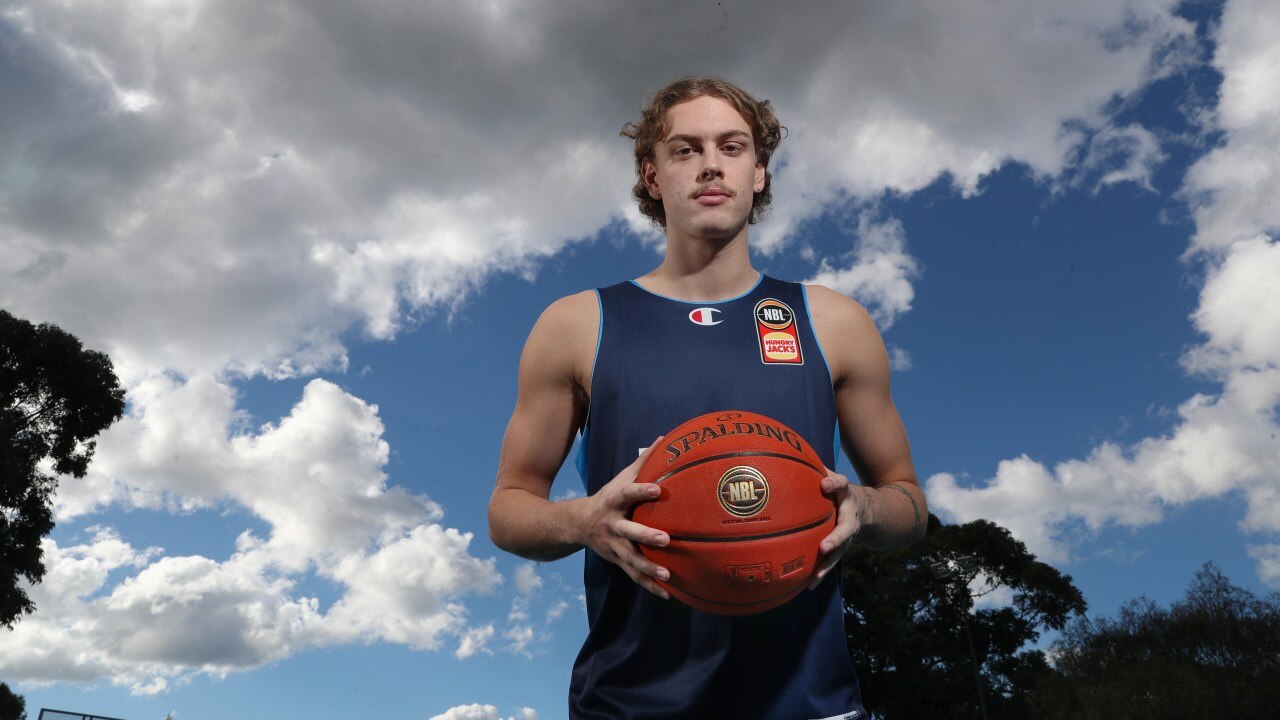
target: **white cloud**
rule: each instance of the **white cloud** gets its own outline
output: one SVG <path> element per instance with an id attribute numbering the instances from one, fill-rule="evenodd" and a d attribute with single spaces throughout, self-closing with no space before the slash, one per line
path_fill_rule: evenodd
<path id="1" fill-rule="evenodd" d="M 1219 397 L 1195 396 L 1178 408 L 1179 423 L 1169 436 L 1145 439 L 1125 448 L 1107 441 L 1095 448 L 1086 459 L 1061 462 L 1052 471 L 1025 455 L 998 463 L 995 477 L 977 485 L 961 486 L 951 474 L 940 473 L 925 482 L 931 506 L 962 522 L 984 517 L 1006 527 L 1032 551 L 1050 561 L 1067 560 L 1078 523 L 1093 531 L 1111 523 L 1135 527 L 1161 521 L 1165 508 L 1223 496 L 1233 491 L 1246 490 L 1252 514 L 1256 505 L 1263 518 L 1255 523 L 1256 529 L 1280 528 L 1280 505 L 1262 505 L 1280 467 L 1280 446 L 1273 440 L 1278 429 L 1270 410 L 1280 398 L 1280 370 L 1263 377 L 1241 373 L 1232 377 Z"/>
<path id="2" fill-rule="evenodd" d="M 547 622 L 549 623 L 553 622 L 563 616 L 570 604 L 564 600 L 558 600 L 552 607 L 547 610 Z"/>
<path id="3" fill-rule="evenodd" d="M 508 629 L 504 636 L 508 641 L 508 649 L 515 654 L 523 656 L 527 658 L 532 656 L 529 650 L 529 645 L 534 639 L 534 631 L 532 627 L 527 625 L 516 625 Z"/>
<path id="4" fill-rule="evenodd" d="M 487 593 L 501 581 L 494 569 L 495 561 L 470 557 L 467 552 L 473 534 L 433 525 L 415 527 L 407 536 L 383 546 L 373 553 L 349 556 L 338 563 L 331 576 L 347 585 L 347 591 L 329 612 L 327 630 L 339 641 L 375 638 L 408 645 L 418 649 L 437 649 L 444 636 L 464 633 L 465 607 L 448 599 L 474 593 Z"/>
<path id="5" fill-rule="evenodd" d="M 265 539 L 243 531 L 230 558 L 221 561 L 200 555 L 159 557 L 161 549 L 135 550 L 111 530 L 100 530 L 89 543 L 65 548 L 46 542 L 47 579 L 31 591 L 38 610 L 0 640 L 0 661 L 12 677 L 34 681 L 108 679 L 140 693 L 158 692 L 196 672 L 219 674 L 283 659 L 304 648 L 347 642 L 380 640 L 431 650 L 453 637 L 480 639 L 468 626 L 465 596 L 490 592 L 501 582 L 493 559 L 479 559 L 468 552 L 473 535 L 439 525 L 442 509 L 427 498 L 386 483 L 387 448 L 376 409 L 323 380 L 312 380 L 287 418 L 252 431 L 245 428 L 231 388 L 205 375 L 181 383 L 164 377 L 145 381 L 131 391 L 131 415 L 104 435 L 90 473 L 82 480 L 64 477 L 57 502 L 64 518 L 108 506 L 185 510 L 231 506 L 247 510 L 271 527 Z M 333 582 L 342 594 L 328 609 L 295 591 L 296 583 L 311 573 Z M 140 571 L 109 583 L 110 571 L 128 566 Z"/>
<path id="6" fill-rule="evenodd" d="M 998 580 L 983 573 L 979 573 L 969 581 L 968 592 L 974 599 L 974 609 L 995 609 L 1012 606 L 1014 598 L 1014 592 L 1010 587 L 1000 584 Z"/>
<path id="7" fill-rule="evenodd" d="M 489 705 L 471 704 L 473 705 L 456 706 L 447 710 L 443 713 L 432 716 L 430 720 L 503 720 L 502 715 L 496 706 Z M 505 720 L 538 720 L 538 713 L 531 708 L 523 707 L 518 710 L 515 717 L 509 717 Z"/>
<path id="8" fill-rule="evenodd" d="M 1172 14 L 1178 2 L 975 3 L 952 7 L 913 2 L 853 6 L 833 1 L 798 15 L 775 3 L 745 2 L 728 15 L 716 6 L 686 8 L 687 22 L 671 26 L 633 8 L 597 13 L 584 1 L 538 6 L 372 3 L 349 7 L 287 2 L 264 6 L 187 1 L 116 8 L 87 2 L 32 2 L 15 13 L 14 62 L 5 65 L 7 101 L 0 125 L 0 196 L 0 303 L 22 316 L 52 321 L 112 354 L 129 384 L 157 372 L 292 375 L 345 365 L 344 331 L 360 326 L 373 337 L 388 337 L 419 313 L 453 308 L 495 272 L 533 273 L 541 260 L 619 219 L 634 227 L 629 149 L 616 132 L 653 88 L 690 67 L 729 73 L 774 102 L 791 133 L 778 158 L 775 217 L 757 233 L 760 248 L 777 247 L 798 225 L 834 202 L 916 190 L 947 174 L 964 193 L 977 193 L 981 177 L 1010 161 L 1024 162 L 1041 179 L 1068 172 L 1081 147 L 1123 144 L 1137 149 L 1118 177 L 1140 180 L 1153 151 L 1145 130 L 1132 125 L 1110 131 L 1110 108 L 1187 61 L 1193 26 Z M 769 26 L 768 44 L 742 42 L 745 32 Z M 698 50 L 652 54 L 653 46 Z"/>
<path id="9" fill-rule="evenodd" d="M 601 14 L 585 1 L 539 5 L 374 2 L 352 5 L 210 3 L 198 0 L 119 7 L 77 0 L 32 3 L 6 14 L 20 32 L 6 37 L 0 135 L 0 305 L 38 321 L 51 320 L 111 355 L 130 391 L 131 415 L 104 436 L 89 476 L 63 479 L 57 509 L 65 519 L 116 507 L 188 512 L 230 506 L 246 509 L 271 527 L 265 539 L 246 531 L 229 559 L 156 555 L 111 536 L 51 551 L 51 578 L 40 610 L 0 642 L 5 669 L 30 680 L 108 678 L 143 693 L 160 691 L 194 672 L 251 667 L 315 644 L 379 639 L 432 649 L 452 637 L 473 653 L 492 637 L 468 625 L 462 597 L 500 582 L 491 562 L 469 555 L 470 534 L 438 525 L 444 511 L 428 498 L 386 482 L 387 448 L 375 408 L 323 381 L 311 382 L 288 418 L 250 429 L 227 379 L 238 374 L 283 377 L 347 367 L 345 340 L 354 328 L 384 339 L 422 313 L 452 309 L 495 273 L 534 274 L 540 261 L 621 218 L 633 230 L 642 225 L 629 198 L 632 160 L 615 130 L 634 116 L 644 94 L 689 67 L 728 73 L 773 100 L 791 133 L 778 158 L 774 219 L 754 233 L 760 249 L 774 248 L 832 203 L 916 190 L 947 174 L 963 194 L 979 193 L 981 177 L 1009 162 L 1022 162 L 1040 179 L 1071 173 L 1083 147 L 1123 166 L 1112 178 L 1142 182 L 1158 157 L 1142 127 L 1111 129 L 1111 107 L 1184 63 L 1193 28 L 1172 14 L 1176 0 L 1124 5 L 1102 0 L 1016 4 L 830 3 L 800 15 L 777 3 L 745 2 L 731 15 L 709 5 L 686 8 L 687 22 L 672 27 L 636 6 Z M 834 285 L 866 297 L 886 327 L 911 306 L 913 265 L 896 222 L 862 218 L 850 265 L 822 265 Z M 1246 129 L 1269 92 L 1262 69 L 1231 75 L 1222 113 L 1244 155 L 1216 151 L 1193 182 L 1253 187 L 1231 173 L 1251 166 L 1261 191 L 1274 190 L 1274 170 L 1240 160 L 1279 147 L 1276 136 Z M 1246 211 L 1276 212 L 1256 197 L 1248 203 L 1207 205 L 1196 215 L 1204 237 L 1240 239 Z M 293 589 L 308 571 L 337 582 L 345 594 L 328 610 Z M 183 648 L 171 634 L 195 612 L 225 634 Z M 1224 15 L 1225 65 L 1242 50 L 1233 33 L 1255 32 L 1253 50 L 1269 36 Z M 521 653 L 533 639 L 532 627 L 516 623 L 503 636 Z M 104 567 L 141 569 L 109 586 Z M 768 42 L 742 42 L 759 26 L 771 28 Z M 1266 328 L 1236 333 L 1256 345 Z"/>
<path id="10" fill-rule="evenodd" d="M 1280 274 L 1280 245 L 1260 235 L 1232 244 L 1221 264 L 1213 268 L 1202 290 L 1200 304 L 1192 317 L 1198 329 L 1208 336 L 1208 340 L 1184 356 L 1184 366 L 1193 371 L 1221 375 L 1235 371 L 1263 370 L 1280 366 L 1280 288 L 1276 281 Z M 1272 153 L 1279 162 L 1280 153 Z"/>
<path id="11" fill-rule="evenodd" d="M 853 298 L 865 305 L 882 332 L 891 327 L 898 316 L 910 310 L 915 293 L 910 281 L 921 274 L 920 264 L 905 251 L 905 233 L 900 222 L 893 218 L 879 219 L 873 211 L 864 211 L 858 216 L 857 231 L 858 240 L 853 251 L 851 265 L 842 269 L 833 268 L 825 259 L 816 274 L 804 283 L 822 285 Z"/>
<path id="12" fill-rule="evenodd" d="M 889 345 L 887 349 L 890 363 L 890 368 L 895 372 L 903 372 L 909 370 L 913 367 L 913 362 L 910 353 L 906 350 L 898 346 Z"/>
<path id="13" fill-rule="evenodd" d="M 492 651 L 487 648 L 487 644 L 492 638 L 495 632 L 495 627 L 491 624 L 480 627 L 474 627 L 464 632 L 454 655 L 460 659 L 467 659 L 479 651 L 492 656 Z"/>
<path id="14" fill-rule="evenodd" d="M 1077 182 L 1093 179 L 1093 190 L 1095 194 L 1104 187 L 1122 182 L 1131 182 L 1149 191 L 1155 192 L 1150 179 L 1160 163 L 1166 159 L 1166 155 L 1160 148 L 1159 140 L 1152 132 L 1139 125 L 1132 124 L 1124 127 L 1106 127 L 1099 131 L 1089 140 L 1085 156 L 1078 171 Z"/>
<path id="15" fill-rule="evenodd" d="M 1264 545 L 1246 545 L 1247 554 L 1256 561 L 1258 569 L 1258 576 L 1265 583 L 1274 588 L 1280 588 L 1280 544 L 1268 544 Z"/>
<path id="16" fill-rule="evenodd" d="M 377 409 L 324 380 L 311 380 L 287 418 L 252 431 L 245 427 L 244 413 L 235 409 L 235 389 L 202 374 L 182 383 L 169 377 L 151 377 L 129 390 L 130 414 L 100 436 L 95 460 L 85 479 L 63 478 L 55 503 L 60 518 L 67 519 L 114 505 L 130 508 L 191 510 L 231 503 L 246 508 L 273 526 L 267 546 L 277 561 L 298 567 L 315 558 L 361 550 L 372 540 L 404 532 L 421 522 L 440 520 L 444 511 L 428 498 L 388 484 L 382 468 L 390 455 Z"/>
<path id="17" fill-rule="evenodd" d="M 1006 525 L 1034 551 L 1056 561 L 1068 558 L 1082 528 L 1091 532 L 1111 523 L 1136 527 L 1161 520 L 1165 508 L 1239 492 L 1248 505 L 1239 527 L 1249 533 L 1280 533 L 1280 431 L 1276 410 L 1280 403 L 1280 267 L 1280 245 L 1271 236 L 1280 226 L 1280 213 L 1274 200 L 1280 189 L 1280 54 L 1273 40 L 1280 23 L 1280 6 L 1248 1 L 1228 2 L 1216 31 L 1214 63 L 1223 75 L 1222 98 L 1211 119 L 1224 132 L 1225 142 L 1196 162 L 1188 173 L 1181 194 L 1193 203 L 1197 228 L 1185 258 L 1201 258 L 1207 266 L 1199 306 L 1190 318 L 1207 339 L 1183 354 L 1183 367 L 1223 383 L 1217 395 L 1197 394 L 1179 406 L 1177 424 L 1166 436 L 1146 438 L 1125 448 L 1106 441 L 1084 458 L 1058 464 L 1052 471 L 1026 456 L 1000 462 L 995 477 L 977 485 L 961 486 L 951 474 L 934 475 L 927 484 L 932 505 L 960 521 L 983 517 Z M 1275 583 L 1274 545 L 1250 545 L 1263 581 Z"/>
<path id="18" fill-rule="evenodd" d="M 515 588 L 522 594 L 527 595 L 534 592 L 542 586 L 543 582 L 537 573 L 537 568 L 532 564 L 523 564 L 516 568 L 515 579 Z"/>

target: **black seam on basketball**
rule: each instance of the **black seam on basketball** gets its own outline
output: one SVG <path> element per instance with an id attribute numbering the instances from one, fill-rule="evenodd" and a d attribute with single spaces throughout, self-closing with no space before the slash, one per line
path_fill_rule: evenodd
<path id="1" fill-rule="evenodd" d="M 730 602 L 705 598 L 691 592 L 679 584 L 668 580 L 667 584 L 691 597 L 703 602 L 714 605 L 742 607 L 776 602 L 781 599 L 785 601 L 799 594 L 808 585 L 802 584 L 781 594 L 770 598 L 746 602 Z"/>
<path id="2" fill-rule="evenodd" d="M 801 458 L 781 453 L 762 451 L 741 451 L 711 456 L 693 461 L 681 467 L 670 471 L 652 482 L 659 483 L 687 469 L 705 463 L 723 459 L 742 457 L 769 457 L 788 460 L 802 464 L 825 477 L 826 473 L 825 469 L 821 469 Z"/>
<path id="3" fill-rule="evenodd" d="M 742 542 L 769 539 L 805 531 L 821 525 L 832 517 L 833 512 L 829 512 L 825 517 L 800 527 L 796 527 L 772 533 L 751 536 L 731 537 L 686 536 L 670 535 L 671 541 L 700 542 Z"/>

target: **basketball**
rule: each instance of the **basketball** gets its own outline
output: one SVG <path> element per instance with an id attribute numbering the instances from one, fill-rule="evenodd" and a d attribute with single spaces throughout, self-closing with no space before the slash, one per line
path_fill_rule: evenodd
<path id="1" fill-rule="evenodd" d="M 749 615 L 776 608 L 799 594 L 811 579 L 817 561 L 820 541 L 834 529 L 837 509 L 832 498 L 822 493 L 820 483 L 827 474 L 822 460 L 800 435 L 775 419 L 747 411 L 721 411 L 695 417 L 670 431 L 641 467 L 635 481 L 660 485 L 660 497 L 634 505 L 632 520 L 669 534 L 670 544 L 660 548 L 640 545 L 643 555 L 671 571 L 669 581 L 654 580 L 682 603 L 700 611 L 721 615 Z"/>

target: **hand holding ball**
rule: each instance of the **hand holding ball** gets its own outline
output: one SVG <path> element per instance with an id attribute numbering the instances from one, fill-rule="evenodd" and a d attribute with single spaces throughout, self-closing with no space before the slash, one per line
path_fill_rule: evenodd
<path id="1" fill-rule="evenodd" d="M 670 580 L 657 582 L 675 598 L 696 609 L 719 615 L 749 615 L 776 608 L 800 593 L 811 580 L 819 553 L 819 543 L 836 525 L 836 508 L 831 498 L 822 494 L 821 483 L 828 473 L 822 461 L 806 441 L 784 424 L 762 415 L 744 411 L 722 411 L 699 416 L 670 431 L 641 467 L 634 482 L 657 483 L 663 490 L 657 499 L 634 506 L 632 520 L 670 535 L 670 543 L 664 547 L 639 546 L 643 555 L 671 571 Z"/>

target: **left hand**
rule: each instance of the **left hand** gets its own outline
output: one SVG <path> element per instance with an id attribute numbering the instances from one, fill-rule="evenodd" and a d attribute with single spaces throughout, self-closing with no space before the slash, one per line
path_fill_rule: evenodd
<path id="1" fill-rule="evenodd" d="M 808 586 L 809 590 L 815 588 L 848 550 L 865 520 L 870 502 L 867 489 L 862 486 L 851 484 L 846 477 L 827 468 L 828 475 L 820 482 L 823 493 L 832 497 L 837 509 L 836 525 L 831 534 L 822 540 L 819 547 L 819 564 Z"/>

